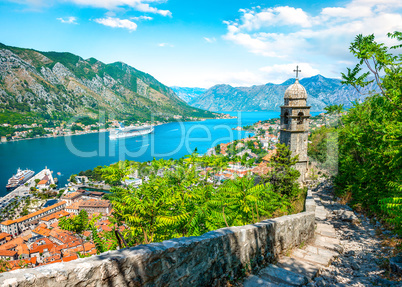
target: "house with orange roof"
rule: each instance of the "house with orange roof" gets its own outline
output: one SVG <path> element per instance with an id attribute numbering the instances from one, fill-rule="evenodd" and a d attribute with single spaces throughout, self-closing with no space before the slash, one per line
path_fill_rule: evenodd
<path id="1" fill-rule="evenodd" d="M 32 231 L 33 236 L 37 236 L 39 235 L 45 237 L 49 237 L 51 230 L 48 229 L 41 226 L 38 226 L 33 230 Z"/>
<path id="2" fill-rule="evenodd" d="M 48 257 L 52 255 L 50 252 L 55 246 L 53 243 L 48 243 L 50 244 L 46 244 L 40 245 L 34 248 L 31 248 L 30 253 L 31 258 L 33 257 L 37 257 L 38 261 L 41 262 L 43 257 Z"/>
<path id="3" fill-rule="evenodd" d="M 53 223 L 49 226 L 49 228 L 53 228 L 53 229 L 58 227 L 58 221 L 57 221 Z"/>
<path id="4" fill-rule="evenodd" d="M 100 214 L 104 215 L 108 215 L 110 213 L 111 209 L 111 203 L 107 200 L 101 200 L 89 199 L 91 200 L 81 201 L 81 202 L 78 207 L 79 207 L 79 211 L 84 210 L 88 213 L 89 217 L 97 213 Z"/>
<path id="5" fill-rule="evenodd" d="M 8 250 L 0 250 L 0 259 L 7 260 L 16 260 L 18 257 L 18 255 L 16 251 Z"/>
<path id="6" fill-rule="evenodd" d="M 70 205 L 65 207 L 65 210 L 71 214 L 74 215 L 78 215 L 79 211 L 79 206 L 82 200 L 75 202 L 71 204 Z"/>
<path id="7" fill-rule="evenodd" d="M 9 261 L 8 260 L 10 270 L 16 270 L 22 268 L 30 267 L 31 268 L 36 266 L 37 264 L 37 258 L 35 257 L 31 258 L 25 259 L 20 259 Z"/>
<path id="8" fill-rule="evenodd" d="M 5 221 L 0 223 L 1 232 L 5 232 L 16 236 L 17 235 L 29 229 L 29 227 L 35 227 L 36 224 L 38 224 L 40 219 L 51 214 L 60 210 L 64 209 L 66 205 L 66 201 L 62 201 L 55 204 L 27 215 L 17 219 Z M 8 230 L 12 232 L 8 232 Z"/>
<path id="9" fill-rule="evenodd" d="M 26 259 L 30 258 L 30 254 L 28 246 L 24 243 L 19 245 L 16 247 L 16 250 L 18 254 L 18 258 L 22 259 Z"/>
<path id="10" fill-rule="evenodd" d="M 63 257 L 62 260 L 64 262 L 68 262 L 73 260 L 78 259 L 78 256 L 75 254 L 72 255 L 67 257 Z"/>
<path id="11" fill-rule="evenodd" d="M 64 255 L 69 253 L 71 249 L 78 248 L 76 247 L 82 244 L 77 240 L 74 241 L 70 242 L 69 242 L 62 245 L 57 246 L 56 249 L 58 252 L 62 252 L 63 254 Z"/>
<path id="12" fill-rule="evenodd" d="M 57 253 L 53 255 L 48 257 L 43 258 L 43 263 L 42 263 L 43 265 L 53 263 L 60 262 L 57 260 L 61 260 L 61 258 L 62 258 L 60 253 Z"/>
<path id="13" fill-rule="evenodd" d="M 39 190 L 48 188 L 48 187 L 50 184 L 50 179 L 48 175 L 46 175 L 42 178 L 43 179 L 39 181 L 37 185 L 37 189 L 39 189 Z"/>
<path id="14" fill-rule="evenodd" d="M 65 231 L 58 228 L 51 230 L 51 231 L 49 235 L 49 239 L 53 242 L 59 245 L 66 244 L 66 243 L 76 241 L 77 239 L 76 237 L 69 234 Z"/>
<path id="15" fill-rule="evenodd" d="M 65 201 L 66 201 L 67 206 L 68 206 L 82 199 L 83 193 L 76 191 L 77 192 L 72 192 L 68 193 L 60 198 Z"/>
<path id="16" fill-rule="evenodd" d="M 64 210 L 60 210 L 62 211 L 59 211 L 44 217 L 39 221 L 40 224 L 44 224 L 47 228 L 50 228 L 53 223 L 58 222 L 60 218 L 65 217 L 70 215 L 70 213 Z"/>
<path id="17" fill-rule="evenodd" d="M 10 234 L 14 236 L 18 235 L 19 234 L 18 229 L 18 225 L 16 221 L 17 220 L 7 220 L 0 223 L 0 228 L 2 232 Z"/>
<path id="18" fill-rule="evenodd" d="M 9 250 L 16 251 L 16 247 L 24 243 L 24 239 L 19 237 L 17 237 L 6 243 L 0 246 L 0 250 Z"/>
<path id="19" fill-rule="evenodd" d="M 1 245 L 5 244 L 8 240 L 8 237 L 9 239 L 11 235 L 7 233 L 3 232 L 1 233 L 0 234 L 0 245 Z"/>
<path id="20" fill-rule="evenodd" d="M 96 248 L 95 244 L 94 244 L 90 242 L 86 242 L 85 241 L 84 246 L 81 244 L 77 245 L 75 248 L 71 248 L 67 250 L 69 251 L 64 254 L 67 254 L 82 253 L 86 254 L 90 254 L 90 252 L 96 254 Z M 84 251 L 85 249 L 85 253 Z"/>

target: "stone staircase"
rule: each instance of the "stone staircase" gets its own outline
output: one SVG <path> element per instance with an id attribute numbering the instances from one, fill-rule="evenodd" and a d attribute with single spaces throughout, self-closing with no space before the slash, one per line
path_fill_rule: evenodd
<path id="1" fill-rule="evenodd" d="M 309 284 L 319 273 L 322 268 L 328 266 L 334 258 L 343 252 L 343 248 L 340 246 L 340 242 L 337 238 L 335 230 L 333 226 L 326 222 L 327 215 L 327 211 L 321 203 L 319 198 L 313 195 L 316 205 L 316 227 L 314 239 L 305 246 L 293 250 L 290 255 L 281 257 L 276 264 L 272 264 L 262 270 L 256 275 L 251 275 L 245 279 L 243 283 L 244 287 L 254 287 L 258 286 L 275 287 L 302 286 Z"/>

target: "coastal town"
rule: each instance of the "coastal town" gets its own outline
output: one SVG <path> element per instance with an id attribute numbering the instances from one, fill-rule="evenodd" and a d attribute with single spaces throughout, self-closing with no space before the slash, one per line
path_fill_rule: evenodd
<path id="1" fill-rule="evenodd" d="M 104 181 L 95 182 L 90 178 L 82 174 L 71 176 L 69 185 L 62 189 L 58 189 L 55 184 L 55 180 L 51 171 L 46 168 L 12 191 L 0 200 L 0 214 L 2 221 L 0 225 L 0 258 L 7 261 L 11 270 L 27 267 L 34 267 L 59 262 L 64 262 L 76 259 L 80 255 L 91 255 L 96 254 L 96 248 L 88 231 L 84 235 L 84 240 L 72 232 L 61 229 L 58 224 L 61 219 L 76 216 L 80 211 L 85 210 L 90 218 L 99 217 L 95 225 L 99 233 L 112 230 L 110 219 L 113 208 L 109 200 L 103 199 L 107 193 L 89 187 L 94 186 L 108 188 Z M 228 179 L 266 172 L 267 164 L 275 149 L 275 145 L 278 141 L 279 123 L 255 123 L 253 132 L 258 135 L 218 145 L 208 151 L 206 155 L 218 155 L 229 156 L 240 159 L 235 162 L 231 162 L 223 169 L 211 174 L 211 181 L 221 183 Z M 147 177 L 141 178 L 137 173 L 121 183 L 137 187 L 147 181 Z M 208 167 L 199 167 L 200 176 L 204 176 L 208 171 Z M 161 170 L 158 175 L 164 176 Z"/>
<path id="2" fill-rule="evenodd" d="M 105 192 L 85 190 L 77 187 L 64 190 L 53 190 L 54 181 L 50 169 L 45 169 L 27 181 L 27 185 L 22 185 L 1 199 L 1 216 L 4 220 L 0 224 L 0 259 L 7 261 L 7 269 L 12 270 L 49 264 L 57 262 L 67 262 L 78 258 L 79 254 L 86 255 L 96 254 L 96 249 L 94 243 L 79 237 L 74 233 L 58 228 L 59 219 L 78 215 L 83 209 L 91 219 L 96 216 L 100 218 L 96 223 L 96 228 L 99 233 L 105 230 L 110 230 L 108 218 L 111 214 L 112 210 L 110 202 L 102 199 Z M 89 239 L 90 234 L 86 232 L 82 235 Z"/>

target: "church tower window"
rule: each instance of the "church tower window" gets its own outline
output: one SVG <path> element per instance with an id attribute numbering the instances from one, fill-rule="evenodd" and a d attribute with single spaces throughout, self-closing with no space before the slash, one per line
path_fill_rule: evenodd
<path id="1" fill-rule="evenodd" d="M 287 110 L 284 115 L 284 124 L 288 124 L 289 122 L 289 114 Z"/>
<path id="2" fill-rule="evenodd" d="M 304 118 L 304 113 L 303 112 L 299 112 L 298 115 L 298 119 L 297 124 L 303 124 Z"/>

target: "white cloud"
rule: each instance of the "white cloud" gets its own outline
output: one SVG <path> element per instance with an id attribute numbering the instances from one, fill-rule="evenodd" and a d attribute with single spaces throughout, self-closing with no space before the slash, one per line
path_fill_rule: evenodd
<path id="1" fill-rule="evenodd" d="M 244 29 L 248 31 L 256 30 L 260 29 L 264 27 L 277 26 L 294 26 L 309 27 L 312 25 L 311 20 L 307 13 L 301 9 L 287 6 L 279 6 L 281 7 L 270 8 L 264 9 L 258 12 L 253 9 L 249 10 L 241 9 L 238 11 L 244 14 L 241 17 L 241 23 L 233 23 L 234 25 L 239 26 L 240 29 Z"/>
<path id="2" fill-rule="evenodd" d="M 72 24 L 79 24 L 76 22 L 77 18 L 75 17 L 69 17 L 65 18 L 57 18 L 57 21 L 58 19 L 61 23 Z"/>
<path id="3" fill-rule="evenodd" d="M 153 18 L 148 16 L 141 16 L 137 17 L 131 17 L 130 19 L 137 21 L 146 20 L 153 20 Z"/>
<path id="4" fill-rule="evenodd" d="M 60 2 L 61 3 L 69 2 L 80 5 L 93 7 L 102 8 L 113 10 L 119 8 L 130 7 L 138 11 L 157 14 L 171 17 L 172 13 L 168 10 L 161 10 L 150 6 L 150 4 L 157 4 L 162 2 L 166 2 L 168 0 L 52 0 L 9 0 L 9 1 L 27 5 L 32 6 L 45 6 L 49 5 L 49 2 L 54 3 Z"/>
<path id="5" fill-rule="evenodd" d="M 204 37 L 204 40 L 209 43 L 213 43 L 216 42 L 216 38 L 213 37 L 213 38 Z"/>
<path id="6" fill-rule="evenodd" d="M 131 31 L 135 31 L 137 28 L 137 24 L 131 21 L 126 19 L 122 19 L 110 17 L 106 17 L 108 18 L 100 18 L 93 20 L 96 22 L 103 25 L 115 28 L 123 28 L 127 29 Z"/>
<path id="7" fill-rule="evenodd" d="M 158 46 L 161 47 L 174 47 L 174 45 L 167 43 L 159 43 Z"/>
<path id="8" fill-rule="evenodd" d="M 147 12 L 152 13 L 159 14 L 163 16 L 167 16 L 171 17 L 172 15 L 172 13 L 168 10 L 160 10 L 156 8 L 152 7 L 148 4 L 146 3 L 142 3 L 139 1 L 134 1 L 139 3 L 135 3 L 132 7 L 139 11 L 143 12 Z M 129 2 L 133 2 L 131 1 L 126 1 Z"/>
<path id="9" fill-rule="evenodd" d="M 281 59 L 285 59 L 290 62 L 294 61 L 305 62 L 310 59 L 317 64 L 325 58 L 340 60 L 350 60 L 350 54 L 348 50 L 349 45 L 357 34 L 370 34 L 374 33 L 379 41 L 384 41 L 388 45 L 390 41 L 386 36 L 387 32 L 402 30 L 402 1 L 390 0 L 354 0 L 341 7 L 327 7 L 315 15 L 310 15 L 301 9 L 287 6 L 261 9 L 254 8 L 250 9 L 240 9 L 241 16 L 238 20 L 224 22 L 227 26 L 227 32 L 223 38 L 244 47 L 249 51 L 255 54 Z"/>
<path id="10" fill-rule="evenodd" d="M 126 6 L 131 7 L 138 11 L 150 13 L 159 14 L 163 16 L 172 16 L 171 12 L 168 10 L 161 10 L 150 6 L 150 4 L 156 4 L 162 2 L 159 0 L 64 0 L 71 2 L 81 5 L 96 7 L 110 9 L 114 9 L 124 7 Z"/>

